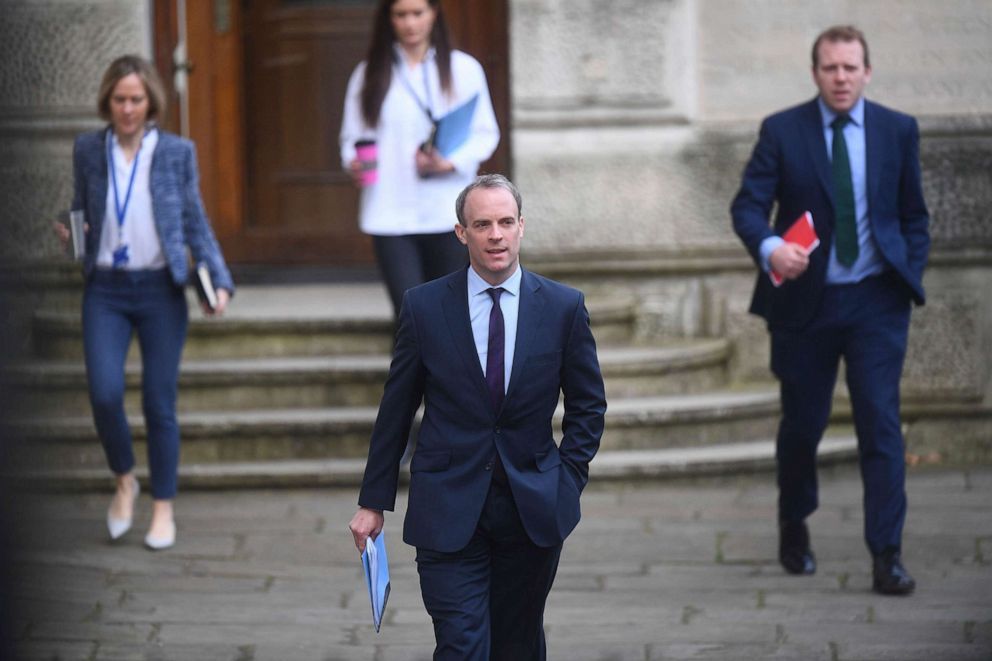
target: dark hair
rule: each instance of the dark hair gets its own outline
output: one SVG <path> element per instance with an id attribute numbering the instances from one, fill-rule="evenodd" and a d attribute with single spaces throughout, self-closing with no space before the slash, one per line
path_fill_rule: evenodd
<path id="1" fill-rule="evenodd" d="M 390 16 L 392 6 L 398 0 L 380 0 L 374 19 L 372 37 L 366 57 L 366 66 L 364 74 L 364 82 L 361 92 L 361 104 L 362 116 L 369 127 L 377 127 L 382 104 L 390 85 L 394 60 L 393 46 L 395 39 Z M 435 49 L 441 87 L 446 94 L 450 94 L 452 86 L 451 65 L 451 44 L 440 0 L 426 0 L 435 13 L 435 19 L 431 35 L 431 43 Z"/>
<path id="2" fill-rule="evenodd" d="M 166 96 L 165 89 L 154 67 L 144 58 L 134 55 L 125 55 L 114 60 L 107 68 L 100 84 L 97 107 L 100 117 L 107 121 L 111 121 L 110 98 L 117 83 L 128 75 L 135 74 L 140 78 L 144 86 L 148 99 L 147 120 L 153 120 L 160 121 L 164 118 L 166 109 Z"/>
<path id="3" fill-rule="evenodd" d="M 837 25 L 829 28 L 820 34 L 814 42 L 812 49 L 812 63 L 814 70 L 818 65 L 818 48 L 822 41 L 835 42 L 848 42 L 859 41 L 863 48 L 864 59 L 863 63 L 866 68 L 870 67 L 869 52 L 868 44 L 864 35 L 860 30 L 852 25 Z"/>
<path id="4" fill-rule="evenodd" d="M 458 221 L 463 227 L 468 225 L 464 215 L 464 209 L 468 195 L 476 189 L 492 189 L 501 188 L 510 192 L 514 199 L 517 207 L 517 217 L 520 217 L 522 210 L 522 200 L 520 192 L 512 182 L 501 174 L 484 174 L 477 177 L 459 193 L 455 203 L 456 214 Z"/>

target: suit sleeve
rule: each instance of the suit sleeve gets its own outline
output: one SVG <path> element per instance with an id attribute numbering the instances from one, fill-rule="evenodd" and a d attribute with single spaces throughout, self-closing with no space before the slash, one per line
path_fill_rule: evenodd
<path id="1" fill-rule="evenodd" d="M 85 192 L 86 188 L 84 174 L 84 169 L 82 165 L 82 158 L 80 140 L 78 137 L 74 142 L 73 155 L 73 171 L 74 175 L 73 184 L 73 197 L 71 209 L 75 210 L 82 209 L 86 209 L 86 205 Z M 86 222 L 90 222 L 89 218 Z"/>
<path id="2" fill-rule="evenodd" d="M 780 176 L 780 163 L 781 159 L 778 141 L 766 120 L 761 127 L 758 141 L 743 174 L 741 186 L 731 205 L 731 212 L 734 230 L 743 242 L 756 264 L 762 268 L 760 249 L 762 242 L 773 235 L 769 222 L 770 213 L 776 198 Z"/>
<path id="3" fill-rule="evenodd" d="M 412 304 L 409 296 L 405 295 L 402 303 L 393 357 L 370 442 L 368 457 L 358 503 L 360 506 L 378 510 L 394 510 L 400 461 L 407 444 L 414 415 L 423 398 L 425 375 Z"/>
<path id="4" fill-rule="evenodd" d="M 184 154 L 185 177 L 184 182 L 184 209 L 183 213 L 184 235 L 196 262 L 206 263 L 215 287 L 225 289 L 233 295 L 234 291 L 234 284 L 206 214 L 200 194 L 199 179 L 195 147 L 191 142 Z"/>
<path id="5" fill-rule="evenodd" d="M 581 492 L 588 480 L 589 464 L 598 450 L 605 425 L 605 414 L 607 406 L 604 386 L 597 355 L 595 341 L 591 331 L 588 312 L 584 304 L 584 298 L 580 295 L 575 311 L 563 359 L 562 372 L 562 389 L 564 396 L 564 416 L 562 426 L 563 437 L 559 449 L 562 460 L 572 471 L 578 481 L 577 485 Z"/>
<path id="6" fill-rule="evenodd" d="M 917 283 L 922 283 L 922 274 L 927 261 L 930 243 L 929 229 L 929 214 L 923 196 L 919 158 L 919 131 L 917 121 L 912 118 L 909 129 L 908 142 L 899 185 L 899 211 L 901 231 L 906 243 L 907 264 Z"/>

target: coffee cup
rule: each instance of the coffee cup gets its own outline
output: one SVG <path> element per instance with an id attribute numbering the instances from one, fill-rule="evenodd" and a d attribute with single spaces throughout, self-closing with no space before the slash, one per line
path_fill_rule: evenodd
<path id="1" fill-rule="evenodd" d="M 368 186 L 377 182 L 377 148 L 375 140 L 360 140 L 355 143 L 356 157 L 361 162 L 361 171 L 358 177 L 359 184 L 362 186 Z"/>

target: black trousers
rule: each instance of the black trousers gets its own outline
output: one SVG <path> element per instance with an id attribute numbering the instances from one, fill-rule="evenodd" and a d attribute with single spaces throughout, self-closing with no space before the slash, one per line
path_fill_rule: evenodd
<path id="1" fill-rule="evenodd" d="M 383 277 L 394 308 L 394 318 L 398 318 L 403 296 L 407 289 L 443 276 L 466 266 L 468 262 L 467 250 L 452 231 L 447 233 L 391 236 L 373 235 L 373 244 L 378 266 Z"/>
<path id="2" fill-rule="evenodd" d="M 466 547 L 451 554 L 418 548 L 416 557 L 425 607 L 432 618 L 436 640 L 434 661 L 545 661 L 546 653 L 543 619 L 545 604 L 556 574 L 562 545 L 546 548 L 535 546 L 524 531 L 509 485 L 493 479 L 476 531 Z"/>

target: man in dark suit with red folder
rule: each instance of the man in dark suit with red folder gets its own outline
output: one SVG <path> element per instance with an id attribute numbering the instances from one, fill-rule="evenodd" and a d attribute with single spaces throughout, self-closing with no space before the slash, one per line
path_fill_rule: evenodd
<path id="1" fill-rule="evenodd" d="M 837 26 L 822 33 L 814 42 L 812 76 L 819 90 L 817 99 L 767 117 L 731 208 L 734 228 L 760 269 L 750 311 L 766 319 L 771 335 L 771 368 L 780 381 L 782 412 L 776 447 L 779 491 L 780 562 L 792 574 L 813 574 L 815 560 L 805 519 L 817 508 L 816 447 L 827 425 L 840 357 L 844 358 L 857 436 L 864 491 L 865 538 L 873 559 L 873 589 L 884 594 L 909 594 L 916 584 L 901 562 L 901 542 L 906 511 L 904 449 L 899 412 L 899 382 L 906 350 L 911 303 L 924 304 L 922 276 L 929 248 L 928 212 L 921 192 L 917 121 L 862 97 L 872 73 L 864 34 L 850 26 Z M 810 210 L 821 244 L 812 254 L 778 236 L 805 212 Z M 766 274 L 772 269 L 786 280 L 776 289 Z M 779 205 L 772 229 L 768 223 L 774 204 Z"/>
<path id="2" fill-rule="evenodd" d="M 400 462 L 415 410 L 424 402 L 423 419 L 413 460 L 403 540 L 417 548 L 417 563 L 424 603 L 433 621 L 436 639 L 435 660 L 545 659 L 544 606 L 554 578 L 563 541 L 580 519 L 579 498 L 604 429 L 605 393 L 583 294 L 520 268 L 518 254 L 524 228 L 520 196 L 513 184 L 499 174 L 480 176 L 458 196 L 456 235 L 468 247 L 470 267 L 405 292 L 394 354 L 371 441 L 358 509 L 350 525 L 358 549 L 383 529 L 383 510 L 393 510 Z M 551 422 L 561 394 L 565 395 L 561 443 L 556 445 Z"/>

